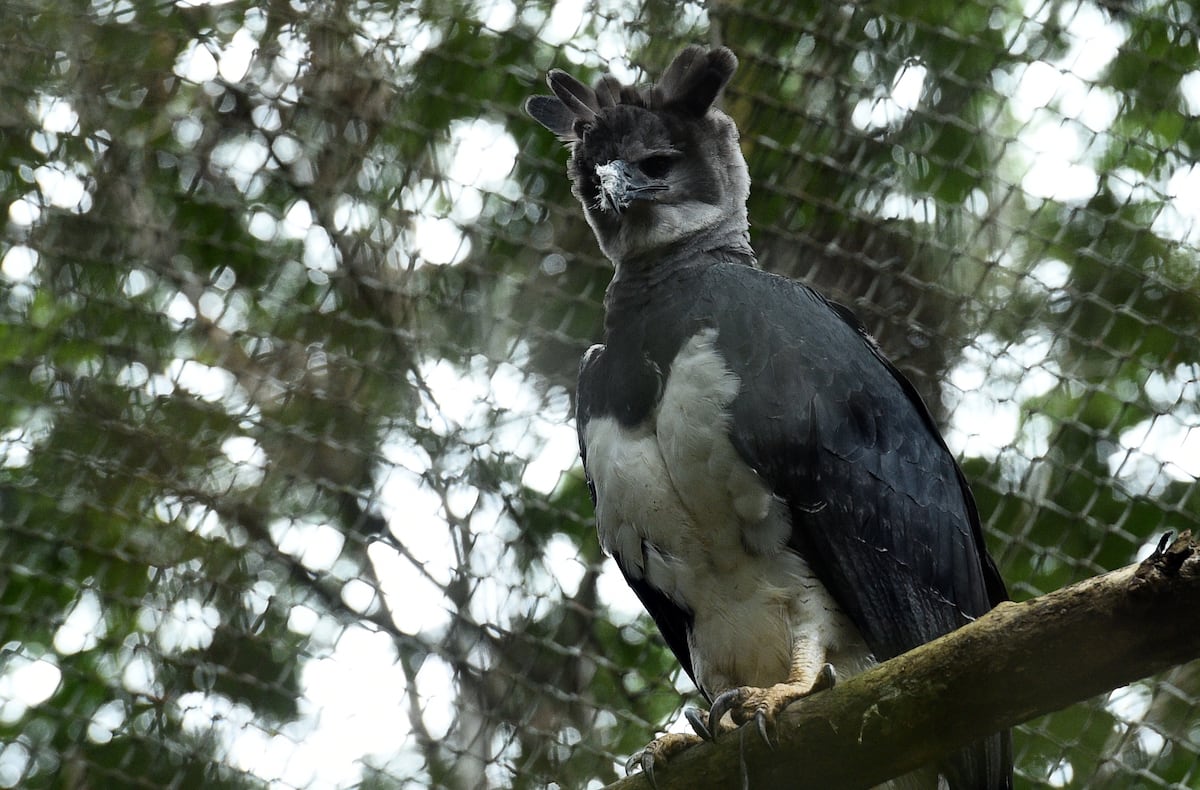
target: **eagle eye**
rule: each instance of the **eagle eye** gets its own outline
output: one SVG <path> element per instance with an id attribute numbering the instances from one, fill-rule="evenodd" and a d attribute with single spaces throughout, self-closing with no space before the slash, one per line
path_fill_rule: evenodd
<path id="1" fill-rule="evenodd" d="M 651 178 L 661 178 L 666 176 L 669 172 L 673 163 L 671 157 L 664 155 L 653 155 L 643 159 L 638 163 L 639 167 L 645 175 Z"/>

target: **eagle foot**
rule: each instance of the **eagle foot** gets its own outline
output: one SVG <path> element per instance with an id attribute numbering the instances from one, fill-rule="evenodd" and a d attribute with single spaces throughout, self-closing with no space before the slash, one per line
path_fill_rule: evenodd
<path id="1" fill-rule="evenodd" d="M 685 733 L 667 733 L 652 741 L 629 758 L 625 765 L 626 774 L 630 775 L 640 768 L 652 787 L 657 787 L 654 773 L 657 767 L 661 767 L 676 755 L 705 740 L 702 736 Z M 689 720 L 695 727 L 697 722 L 689 715 Z M 707 734 L 707 727 L 703 729 Z"/>
<path id="2" fill-rule="evenodd" d="M 789 705 L 799 699 L 835 686 L 836 675 L 831 664 L 826 663 L 821 668 L 813 682 L 807 684 L 790 680 L 765 688 L 743 686 L 731 689 L 719 695 L 714 701 L 709 712 L 707 725 L 714 738 L 730 728 L 723 725 L 723 720 L 727 712 L 736 727 L 753 721 L 761 738 L 772 749 L 775 745 L 769 735 L 768 725 L 773 728 L 779 714 Z"/>

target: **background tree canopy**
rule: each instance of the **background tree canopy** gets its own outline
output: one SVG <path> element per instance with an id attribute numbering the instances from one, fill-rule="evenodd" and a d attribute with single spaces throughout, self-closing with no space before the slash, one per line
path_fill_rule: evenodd
<path id="1" fill-rule="evenodd" d="M 555 65 L 589 80 L 610 69 L 627 81 L 657 73 L 681 44 L 721 41 L 742 59 L 724 104 L 739 123 L 753 179 L 753 240 L 766 267 L 808 280 L 856 310 L 932 404 L 978 495 L 991 547 L 1017 600 L 1141 558 L 1167 529 L 1200 528 L 1200 18 L 1190 2 L 1103 0 L 741 3 L 295 0 L 204 2 L 0 0 L 0 360 L 0 787 L 586 787 L 615 779 L 622 761 L 696 696 L 596 541 L 571 423 L 577 357 L 599 334 L 601 295 L 610 275 L 568 191 L 561 146 L 519 111 Z M 1200 663 L 1032 722 L 1015 734 L 1019 787 L 1200 787 Z"/>

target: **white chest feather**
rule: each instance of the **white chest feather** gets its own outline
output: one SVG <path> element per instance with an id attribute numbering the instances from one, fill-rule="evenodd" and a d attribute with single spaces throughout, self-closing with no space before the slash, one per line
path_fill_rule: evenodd
<path id="1" fill-rule="evenodd" d="M 792 531 L 786 506 L 740 457 L 729 439 L 729 407 L 741 386 L 715 347 L 716 331 L 708 328 L 689 340 L 673 360 L 659 404 L 652 417 L 633 429 L 625 429 L 613 418 L 594 418 L 586 425 L 587 469 L 596 487 L 598 533 L 604 549 L 619 556 L 628 573 L 653 585 L 695 616 L 689 645 L 698 682 L 710 696 L 736 685 L 768 685 L 785 679 L 792 647 L 797 639 L 818 641 L 842 676 L 856 674 L 871 662 L 860 637 L 802 558 L 785 546 Z"/>

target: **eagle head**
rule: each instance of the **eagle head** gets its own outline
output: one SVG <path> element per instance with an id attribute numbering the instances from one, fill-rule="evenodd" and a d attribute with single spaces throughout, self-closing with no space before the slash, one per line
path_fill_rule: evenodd
<path id="1" fill-rule="evenodd" d="M 611 75 L 603 77 L 593 90 L 561 70 L 551 70 L 547 80 L 554 96 L 530 96 L 525 106 L 527 113 L 571 147 L 568 169 L 575 193 L 604 253 L 616 264 L 633 264 L 667 248 L 745 230 L 749 178 L 733 120 L 712 105 L 737 68 L 737 58 L 728 48 L 705 49 L 695 44 L 678 53 L 657 84 L 636 88 L 624 85 Z"/>

